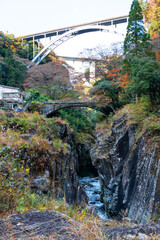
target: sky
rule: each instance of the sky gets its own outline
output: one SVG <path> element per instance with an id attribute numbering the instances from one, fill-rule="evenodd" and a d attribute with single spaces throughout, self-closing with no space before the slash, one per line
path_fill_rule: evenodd
<path id="1" fill-rule="evenodd" d="M 0 0 L 0 31 L 11 34 L 12 33 L 16 37 L 34 33 L 68 26 L 99 20 L 105 19 L 113 17 L 121 16 L 129 14 L 129 11 L 131 6 L 132 0 L 78 0 L 80 1 L 72 0 Z M 79 52 L 85 48 L 89 48 L 94 47 L 97 45 L 106 45 L 111 43 L 109 42 L 121 41 L 122 39 L 120 35 L 117 36 L 118 41 L 113 34 L 105 33 L 91 33 L 89 34 L 84 34 L 71 40 L 70 40 L 56 49 L 55 52 L 60 55 L 77 56 Z M 127 26 L 121 26 L 119 30 L 124 32 L 126 27 Z"/>

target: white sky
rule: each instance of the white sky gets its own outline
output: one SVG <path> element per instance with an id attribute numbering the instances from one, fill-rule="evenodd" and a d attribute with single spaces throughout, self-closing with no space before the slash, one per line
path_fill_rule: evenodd
<path id="1" fill-rule="evenodd" d="M 97 20 L 106 19 L 112 17 L 122 16 L 128 14 L 131 6 L 132 0 L 65 0 L 0 0 L 0 31 L 11 33 L 15 35 L 16 37 L 38 32 L 64 27 Z M 124 40 L 119 35 L 116 37 L 113 35 L 106 33 L 92 33 L 88 34 L 84 34 L 71 40 L 59 47 L 57 49 L 55 52 L 60 55 L 76 56 L 83 48 L 90 48 L 95 46 L 99 44 L 106 44 L 106 45 L 110 42 Z"/>

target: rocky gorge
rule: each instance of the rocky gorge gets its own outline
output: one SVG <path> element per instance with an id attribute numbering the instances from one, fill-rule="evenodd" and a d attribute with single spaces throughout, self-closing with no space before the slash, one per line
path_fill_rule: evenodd
<path id="1" fill-rule="evenodd" d="M 79 205 L 83 210 L 87 204 L 88 212 L 101 216 L 107 213 L 107 218 L 102 217 L 104 222 L 109 221 L 114 218 L 118 220 L 127 219 L 132 222 L 131 226 L 135 226 L 134 224 L 146 224 L 152 220 L 158 221 L 159 217 L 160 182 L 159 166 L 160 166 L 158 142 L 153 141 L 153 136 L 145 131 L 141 132 L 136 122 L 131 121 L 128 114 L 124 113 L 115 118 L 112 123 L 103 129 L 103 131 L 97 131 L 94 140 L 93 136 L 82 142 L 77 142 L 76 138 L 73 131 L 66 122 L 59 118 L 47 119 L 37 113 L 32 113 L 12 114 L 1 111 L 1 144 L 3 148 L 1 151 L 1 159 L 6 157 L 6 152 L 9 150 L 12 154 L 12 158 L 17 158 L 26 170 L 29 169 L 25 175 L 25 178 L 30 179 L 29 183 L 31 190 L 39 196 L 47 195 L 49 197 L 60 199 L 65 199 L 66 203 L 74 206 Z M 117 234 L 116 229 L 105 228 L 104 233 L 108 236 L 111 232 L 120 237 L 129 232 L 136 231 L 131 228 L 124 229 L 121 225 Z M 159 234 L 159 225 L 156 225 L 148 234 Z M 7 171 L 11 171 L 7 165 L 2 175 L 8 176 Z M 99 209 L 103 214 L 99 215 L 96 209 Z M 146 230 L 141 232 L 147 234 L 148 229 L 146 226 Z M 98 178 L 101 186 L 98 189 L 94 186 L 99 186 Z M 135 225 L 138 229 L 143 225 Z M 113 234 L 112 239 L 117 239 Z M 159 130 L 157 130 L 156 134 L 159 134 Z M 121 238 L 125 240 L 131 238 Z M 8 149 L 3 152 L 4 148 Z M 2 228 L 4 227 L 2 221 Z"/>

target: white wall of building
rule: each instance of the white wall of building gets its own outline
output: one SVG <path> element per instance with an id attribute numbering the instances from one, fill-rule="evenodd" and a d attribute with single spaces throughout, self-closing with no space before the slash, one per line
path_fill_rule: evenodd
<path id="1" fill-rule="evenodd" d="M 0 99 L 3 99 L 3 93 L 13 93 L 11 92 L 15 93 L 18 93 L 19 92 L 19 88 L 10 87 L 8 86 L 0 85 Z"/>
<path id="2" fill-rule="evenodd" d="M 16 104 L 23 103 L 25 99 L 25 93 L 20 91 L 20 89 L 18 88 L 12 87 L 1 85 L 0 86 L 0 100 L 2 100 L 6 103 L 4 104 L 11 103 L 13 105 L 12 108 Z"/>

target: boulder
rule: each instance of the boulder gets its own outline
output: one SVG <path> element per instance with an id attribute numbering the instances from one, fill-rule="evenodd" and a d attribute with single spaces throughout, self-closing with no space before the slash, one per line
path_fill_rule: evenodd
<path id="1" fill-rule="evenodd" d="M 90 224 L 88 227 L 87 223 L 79 222 L 60 212 L 54 211 L 47 211 L 38 211 L 20 214 L 15 214 L 11 215 L 6 218 L 0 220 L 0 240 L 17 239 L 17 240 L 34 239 L 49 239 L 47 240 L 55 239 L 59 240 L 88 239 L 102 239 L 106 237 L 106 239 L 116 240 L 120 239 L 127 240 L 135 239 L 139 240 L 150 239 L 159 239 L 160 235 L 160 222 L 143 225 L 141 224 L 134 224 L 130 222 L 119 223 L 113 220 L 99 221 L 96 218 L 96 224 L 93 219 L 93 230 Z"/>

